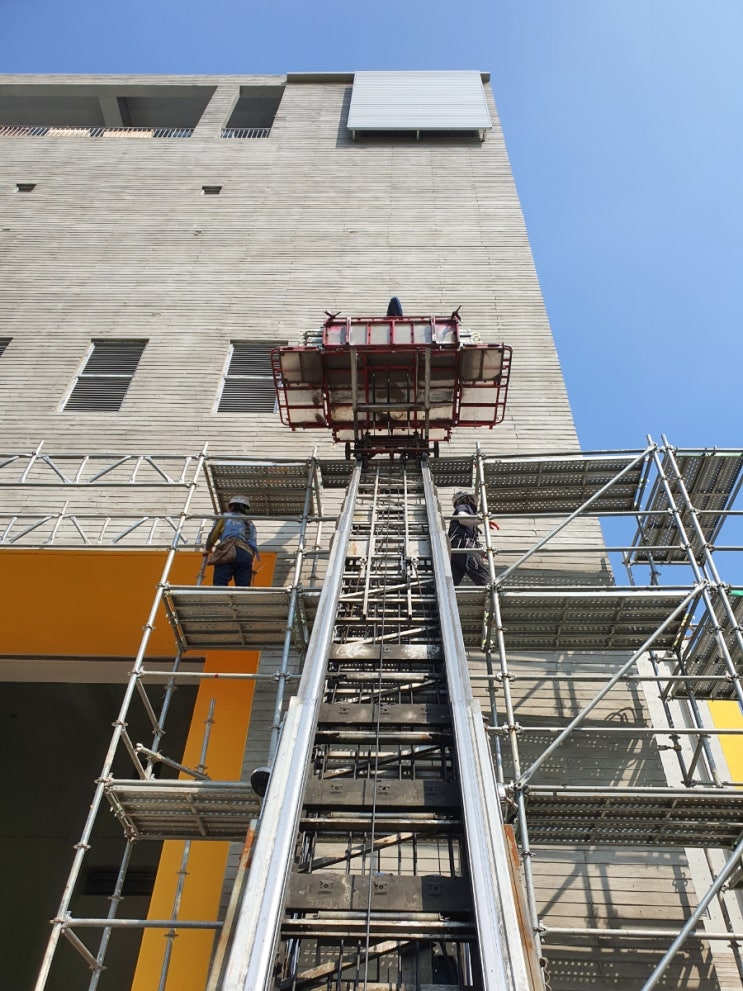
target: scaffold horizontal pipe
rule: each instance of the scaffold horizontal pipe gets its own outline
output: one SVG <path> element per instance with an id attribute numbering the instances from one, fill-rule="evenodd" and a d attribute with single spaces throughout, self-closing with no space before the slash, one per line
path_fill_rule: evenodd
<path id="1" fill-rule="evenodd" d="M 571 733 L 599 733 L 606 736 L 612 735 L 647 736 L 659 735 L 664 736 L 734 736 L 743 735 L 743 728 L 720 728 L 709 726 L 694 728 L 681 728 L 667 727 L 663 728 L 639 726 L 631 727 L 624 726 L 620 727 L 603 723 L 599 726 L 577 726 L 572 729 Z M 565 726 L 529 725 L 518 725 L 521 733 L 562 733 Z M 495 727 L 489 727 L 488 731 L 492 733 L 498 732 L 499 728 Z"/>
<path id="2" fill-rule="evenodd" d="M 218 920 L 150 919 L 115 918 L 85 918 L 69 917 L 62 925 L 61 929 L 88 928 L 137 929 L 208 929 L 217 930 L 222 928 L 222 922 Z"/>
<path id="3" fill-rule="evenodd" d="M 717 675 L 705 674 L 667 675 L 655 675 L 629 674 L 624 677 L 623 682 L 653 683 L 684 682 L 694 682 L 698 681 L 711 682 L 731 682 L 731 676 L 726 674 Z M 605 682 L 605 676 L 599 673 L 593 674 L 580 674 L 560 673 L 560 682 Z M 517 674 L 512 675 L 513 680 L 543 682 L 545 678 L 544 672 L 532 673 L 520 670 Z M 472 674 L 470 679 L 474 682 L 502 681 L 502 674 Z"/>
<path id="4" fill-rule="evenodd" d="M 606 938 L 614 940 L 633 939 L 666 940 L 675 937 L 678 931 L 673 929 L 611 928 L 602 928 L 558 927 L 547 926 L 542 929 L 542 939 L 547 942 L 551 936 L 562 937 L 578 936 Z M 743 943 L 743 933 L 732 932 L 699 930 L 688 934 L 687 939 L 696 939 L 702 941 L 710 940 Z"/>
<path id="5" fill-rule="evenodd" d="M 200 680 L 225 680 L 272 681 L 276 681 L 279 675 L 270 673 L 252 673 L 189 671 L 145 670 L 139 673 L 139 677 L 143 680 L 155 679 L 159 681 L 172 678 L 179 681 Z M 283 677 L 289 680 L 296 680 L 300 679 L 300 674 L 288 674 Z"/>

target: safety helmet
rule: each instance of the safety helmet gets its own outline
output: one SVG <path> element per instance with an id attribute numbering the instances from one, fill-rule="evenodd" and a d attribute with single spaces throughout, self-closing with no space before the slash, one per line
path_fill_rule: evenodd
<path id="1" fill-rule="evenodd" d="M 250 508 L 250 501 L 248 497 L 244 495 L 238 494 L 230 498 L 228 502 L 228 508 L 234 506 L 243 507 L 243 512 L 247 512 Z"/>
<path id="2" fill-rule="evenodd" d="M 461 490 L 454 493 L 452 501 L 455 508 L 460 502 L 468 502 L 472 507 L 476 508 L 477 504 L 474 494 L 470 491 L 466 490 Z"/>

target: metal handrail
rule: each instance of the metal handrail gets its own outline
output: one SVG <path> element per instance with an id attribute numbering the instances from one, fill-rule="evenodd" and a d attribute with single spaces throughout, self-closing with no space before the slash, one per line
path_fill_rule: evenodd
<path id="1" fill-rule="evenodd" d="M 0 137 L 35 137 L 50 136 L 99 137 L 117 136 L 126 137 L 135 135 L 144 137 L 163 138 L 190 138 L 194 132 L 194 127 L 127 127 L 63 125 L 38 125 L 9 124 L 0 126 Z"/>
<path id="2" fill-rule="evenodd" d="M 222 129 L 219 137 L 227 139 L 245 139 L 268 138 L 271 132 L 271 127 L 256 127 L 232 128 L 228 127 Z"/>

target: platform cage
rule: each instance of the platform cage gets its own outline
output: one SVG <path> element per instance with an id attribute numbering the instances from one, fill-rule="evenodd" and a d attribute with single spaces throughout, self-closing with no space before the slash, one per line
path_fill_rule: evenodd
<path id="1" fill-rule="evenodd" d="M 438 442 L 448 440 L 453 427 L 493 427 L 504 419 L 512 352 L 507 344 L 484 344 L 476 334 L 462 328 L 457 310 L 448 317 L 424 316 L 344 317 L 330 313 L 320 329 L 307 332 L 302 345 L 276 348 L 272 353 L 272 367 L 281 421 L 293 429 L 323 428 L 332 430 L 334 440 L 346 444 L 346 455 L 363 453 L 369 456 L 380 453 L 436 454 Z"/>

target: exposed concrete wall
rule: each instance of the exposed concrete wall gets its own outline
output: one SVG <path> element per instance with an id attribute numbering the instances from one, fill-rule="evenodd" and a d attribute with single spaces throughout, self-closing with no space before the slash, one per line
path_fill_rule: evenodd
<path id="1" fill-rule="evenodd" d="M 14 338 L 2 359 L 2 372 L 24 389 L 4 391 L 0 403 L 6 448 L 23 448 L 45 438 L 48 449 L 85 450 L 157 447 L 166 451 L 209 441 L 211 450 L 289 455 L 307 451 L 308 437 L 277 429 L 278 415 L 219 414 L 214 411 L 231 339 L 295 340 L 303 330 L 319 325 L 326 309 L 351 314 L 383 314 L 390 294 L 400 295 L 407 313 L 445 313 L 461 305 L 463 323 L 490 341 L 504 340 L 514 348 L 513 381 L 506 422 L 493 432 L 464 431 L 451 447 L 471 450 L 477 438 L 489 452 L 575 449 L 575 433 L 497 117 L 485 141 L 352 142 L 345 126 L 350 90 L 348 83 L 289 83 L 269 139 L 223 140 L 218 135 L 248 77 L 199 79 L 217 88 L 192 138 L 148 139 L 66 137 L 0 138 L 0 276 L 0 333 Z M 60 408 L 94 338 L 140 337 L 149 341 L 120 413 L 64 413 Z M 199 77 L 162 78 L 161 85 L 194 82 Z M 223 186 L 219 196 L 202 195 L 205 183 Z M 32 193 L 16 192 L 19 180 L 37 183 Z M 310 441 L 329 451 L 329 440 L 319 431 Z M 120 77 L 122 90 L 137 77 Z"/>

